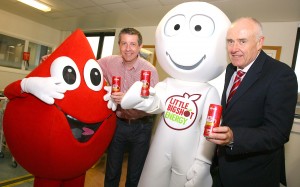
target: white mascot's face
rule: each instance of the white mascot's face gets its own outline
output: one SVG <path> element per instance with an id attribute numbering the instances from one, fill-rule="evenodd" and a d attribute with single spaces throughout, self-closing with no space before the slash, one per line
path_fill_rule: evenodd
<path id="1" fill-rule="evenodd" d="M 178 5 L 171 10 L 163 17 L 158 26 L 156 32 L 156 52 L 158 61 L 163 69 L 172 77 L 179 80 L 205 82 L 212 80 L 222 73 L 225 69 L 227 64 L 226 45 L 226 36 L 227 30 L 230 26 L 230 22 L 226 15 L 218 8 L 210 4 L 203 2 L 186 2 Z"/>

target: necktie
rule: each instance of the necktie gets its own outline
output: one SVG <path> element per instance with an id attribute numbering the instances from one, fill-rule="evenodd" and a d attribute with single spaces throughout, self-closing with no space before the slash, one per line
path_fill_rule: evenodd
<path id="1" fill-rule="evenodd" d="M 241 82 L 242 77 L 244 76 L 245 72 L 244 72 L 241 70 L 239 70 L 236 75 L 234 81 L 234 82 L 228 96 L 227 101 L 227 105 L 236 91 Z"/>

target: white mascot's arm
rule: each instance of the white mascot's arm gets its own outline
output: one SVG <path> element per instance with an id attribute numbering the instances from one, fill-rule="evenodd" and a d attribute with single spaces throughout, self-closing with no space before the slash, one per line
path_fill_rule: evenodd
<path id="1" fill-rule="evenodd" d="M 112 87 L 110 86 L 104 86 L 104 90 L 108 91 L 107 92 L 106 96 L 105 94 L 103 98 L 105 101 L 108 101 L 107 106 L 108 108 L 113 110 L 114 112 L 117 108 L 117 104 L 112 100 L 111 95 L 111 91 Z"/>
<path id="2" fill-rule="evenodd" d="M 165 84 L 163 83 L 159 83 L 154 87 L 156 88 L 150 87 L 149 91 L 150 93 L 148 97 L 143 97 L 140 95 L 143 83 L 141 81 L 137 81 L 131 86 L 122 99 L 121 103 L 121 107 L 124 109 L 135 109 L 144 111 L 150 114 L 158 114 L 163 112 L 164 110 L 164 105 L 162 102 L 160 94 L 161 93 L 161 86 Z"/>
<path id="3" fill-rule="evenodd" d="M 23 92 L 29 93 L 40 99 L 42 101 L 48 104 L 52 104 L 54 103 L 54 99 L 62 99 L 64 96 L 65 91 L 66 93 L 66 89 L 57 78 L 53 77 L 30 77 L 22 79 L 21 83 L 21 87 Z"/>
<path id="4" fill-rule="evenodd" d="M 207 139 L 203 136 L 204 128 L 209 107 L 210 104 L 220 104 L 220 97 L 217 91 L 214 87 L 211 87 L 206 98 L 203 109 L 202 116 L 200 123 L 201 134 L 198 140 L 198 146 L 195 159 L 193 164 L 187 173 L 187 180 L 188 180 L 185 185 L 185 187 L 201 187 L 212 186 L 212 178 L 210 174 L 210 167 L 214 153 L 215 149 L 215 144 L 212 143 L 206 140 Z"/>

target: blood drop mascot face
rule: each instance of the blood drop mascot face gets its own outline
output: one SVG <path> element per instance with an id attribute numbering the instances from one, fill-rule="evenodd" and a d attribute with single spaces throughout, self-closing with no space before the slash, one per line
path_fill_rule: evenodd
<path id="1" fill-rule="evenodd" d="M 106 92 L 103 88 L 106 85 L 101 68 L 96 61 L 91 48 L 85 36 L 80 30 L 76 30 L 44 61 L 26 77 L 54 77 L 58 78 L 66 89 L 63 99 L 55 99 L 54 104 L 50 105 L 43 102 L 33 95 L 25 93 L 18 95 L 13 95 L 14 91 L 19 93 L 20 81 L 11 84 L 5 90 L 10 101 L 7 106 L 4 117 L 4 131 L 7 143 L 16 161 L 29 172 L 35 176 L 35 186 L 83 186 L 85 173 L 100 157 L 106 149 L 113 135 L 115 128 L 115 116 L 113 112 L 107 108 L 107 103 L 102 99 Z"/>

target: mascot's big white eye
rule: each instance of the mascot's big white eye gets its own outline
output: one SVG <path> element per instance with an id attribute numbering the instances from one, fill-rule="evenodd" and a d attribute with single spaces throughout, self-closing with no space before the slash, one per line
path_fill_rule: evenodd
<path id="1" fill-rule="evenodd" d="M 214 23 L 212 19 L 206 16 L 202 15 L 196 15 L 192 17 L 190 21 L 190 29 L 193 34 L 200 37 L 207 37 L 211 35 L 214 31 L 215 28 Z"/>
<path id="2" fill-rule="evenodd" d="M 101 69 L 99 65 L 95 60 L 91 59 L 89 60 L 88 60 L 84 68 L 84 78 L 86 83 L 89 88 L 95 91 L 98 91 L 102 89 L 103 83 L 103 74 Z"/>
<path id="3" fill-rule="evenodd" d="M 51 65 L 50 72 L 52 77 L 57 77 L 64 85 L 67 90 L 73 90 L 77 88 L 80 84 L 81 78 L 80 79 L 80 74 L 77 66 L 74 61 L 70 58 L 65 56 L 63 56 L 54 60 L 52 64 Z"/>
<path id="4" fill-rule="evenodd" d="M 182 31 L 185 26 L 186 22 L 185 21 L 185 16 L 181 15 L 178 15 L 171 17 L 166 23 L 164 30 L 165 34 L 168 36 L 172 36 L 176 35 Z"/>

